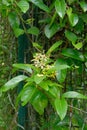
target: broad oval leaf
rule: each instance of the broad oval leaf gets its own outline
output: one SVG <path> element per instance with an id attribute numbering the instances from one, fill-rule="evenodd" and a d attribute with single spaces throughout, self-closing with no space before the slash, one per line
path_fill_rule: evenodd
<path id="1" fill-rule="evenodd" d="M 8 81 L 2 88 L 2 92 L 5 92 L 9 90 L 10 89 L 11 89 L 15 88 L 18 84 L 20 82 L 28 78 L 28 77 L 24 75 L 20 75 L 18 76 L 17 76 Z"/>
<path id="2" fill-rule="evenodd" d="M 66 12 L 66 5 L 65 0 L 56 0 L 55 3 L 55 7 L 56 11 L 61 18 L 63 18 Z"/>
<path id="3" fill-rule="evenodd" d="M 74 33 L 68 30 L 66 30 L 65 33 L 66 38 L 74 44 L 75 44 L 78 38 Z"/>
<path id="4" fill-rule="evenodd" d="M 84 96 L 84 95 L 74 91 L 70 91 L 65 93 L 64 92 L 63 97 L 68 98 L 74 98 L 83 99 L 87 99 L 87 96 Z"/>
<path id="5" fill-rule="evenodd" d="M 76 50 L 70 48 L 66 48 L 68 49 L 64 49 L 62 52 L 63 55 L 69 57 L 74 58 L 72 59 L 76 59 L 80 61 L 84 61 L 84 57 L 82 53 L 81 53 L 77 50 Z"/>
<path id="6" fill-rule="evenodd" d="M 56 73 L 56 77 L 59 82 L 60 83 L 64 82 L 66 77 L 67 71 L 68 70 L 64 69 L 62 70 L 58 70 Z"/>
<path id="7" fill-rule="evenodd" d="M 36 91 L 36 87 L 32 86 L 29 85 L 29 86 L 22 88 L 24 89 L 20 92 L 19 96 L 22 102 L 22 104 L 23 106 L 27 104 L 32 98 L 37 90 Z"/>
<path id="8" fill-rule="evenodd" d="M 37 92 L 33 98 L 31 102 L 31 103 L 36 111 L 41 115 L 44 113 L 44 107 L 45 109 L 48 103 L 48 99 L 47 98 L 42 92 L 38 91 Z"/>
<path id="9" fill-rule="evenodd" d="M 14 33 L 16 37 L 20 37 L 19 36 L 24 34 L 24 30 L 20 28 L 14 28 Z"/>
<path id="10" fill-rule="evenodd" d="M 48 25 L 46 25 L 45 29 L 45 33 L 46 37 L 50 39 L 60 28 L 61 27 L 57 24 L 55 23 L 50 27 L 49 23 Z"/>
<path id="11" fill-rule="evenodd" d="M 67 111 L 67 106 L 68 108 L 67 101 L 63 98 L 60 99 L 56 98 L 55 103 L 55 108 L 61 120 L 63 120 L 66 115 Z"/>
<path id="12" fill-rule="evenodd" d="M 15 67 L 19 69 L 22 69 L 30 73 L 32 73 L 32 70 L 30 66 L 28 65 L 30 64 L 13 64 L 13 67 Z"/>
<path id="13" fill-rule="evenodd" d="M 20 8 L 23 13 L 26 13 L 29 8 L 29 3 L 25 0 L 20 0 L 17 4 L 19 8 Z"/>
<path id="14" fill-rule="evenodd" d="M 39 29 L 38 28 L 33 26 L 34 27 L 29 28 L 27 31 L 27 33 L 32 34 L 38 36 L 39 32 Z"/>

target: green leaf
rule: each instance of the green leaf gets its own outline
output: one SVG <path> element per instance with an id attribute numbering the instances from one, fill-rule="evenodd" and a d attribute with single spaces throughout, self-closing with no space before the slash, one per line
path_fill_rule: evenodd
<path id="1" fill-rule="evenodd" d="M 42 46 L 35 42 L 31 43 L 33 44 L 33 47 L 38 48 L 40 50 L 42 50 Z"/>
<path id="2" fill-rule="evenodd" d="M 45 80 L 46 76 L 41 74 L 38 74 L 34 76 L 34 80 L 36 84 L 38 84 L 43 81 L 44 78 Z"/>
<path id="3" fill-rule="evenodd" d="M 20 37 L 19 36 L 24 34 L 24 30 L 20 28 L 14 28 L 14 33 L 16 37 Z"/>
<path id="4" fill-rule="evenodd" d="M 32 34 L 38 36 L 39 32 L 39 29 L 38 28 L 33 26 L 34 27 L 29 28 L 27 31 L 27 33 Z"/>
<path id="5" fill-rule="evenodd" d="M 50 39 L 60 28 L 61 27 L 57 24 L 55 23 L 50 27 L 49 23 L 48 25 L 46 25 L 45 29 L 45 33 L 46 37 Z"/>
<path id="6" fill-rule="evenodd" d="M 67 11 L 67 16 L 68 14 L 69 21 L 72 26 L 74 26 L 78 23 L 79 19 L 77 14 L 72 13 L 72 8 L 69 8 Z"/>
<path id="7" fill-rule="evenodd" d="M 66 11 L 66 5 L 65 0 L 56 0 L 55 3 L 55 7 L 56 11 L 61 18 L 63 19 L 64 16 Z"/>
<path id="8" fill-rule="evenodd" d="M 36 87 L 32 86 L 34 85 L 30 86 L 31 85 L 28 86 L 23 88 L 23 89 L 18 96 L 18 98 L 19 96 L 22 102 L 23 107 L 25 105 L 31 100 L 34 95 L 36 91 Z"/>
<path id="9" fill-rule="evenodd" d="M 20 0 L 17 4 L 19 8 L 20 8 L 23 13 L 26 13 L 29 8 L 29 3 L 25 0 Z"/>
<path id="10" fill-rule="evenodd" d="M 47 85 L 49 85 L 49 81 L 47 79 L 46 81 L 44 80 L 41 82 L 40 82 L 39 86 L 45 90 L 48 91 L 49 90 L 49 86 Z"/>
<path id="11" fill-rule="evenodd" d="M 51 52 L 52 52 L 57 48 L 64 42 L 62 41 L 57 41 L 57 42 L 53 44 L 47 52 L 47 55 L 51 54 Z"/>
<path id="12" fill-rule="evenodd" d="M 48 99 L 47 98 L 42 92 L 38 91 L 37 92 L 33 98 L 31 102 L 31 103 L 36 111 L 41 115 L 44 113 L 44 107 L 45 109 L 48 103 Z"/>
<path id="13" fill-rule="evenodd" d="M 44 4 L 43 0 L 28 0 L 31 2 L 41 9 L 48 13 L 50 12 L 50 10 L 47 5 Z"/>
<path id="14" fill-rule="evenodd" d="M 73 44 L 74 47 L 79 50 L 80 49 L 81 49 L 83 45 L 82 42 L 80 42 L 76 44 Z"/>
<path id="15" fill-rule="evenodd" d="M 2 91 L 5 92 L 9 90 L 10 89 L 11 89 L 15 88 L 18 84 L 20 82 L 28 78 L 29 77 L 22 75 L 18 75 L 20 76 L 17 76 L 8 81 L 2 88 Z"/>
<path id="16" fill-rule="evenodd" d="M 87 3 L 84 1 L 80 1 L 82 2 L 79 2 L 81 7 L 85 13 L 87 10 Z"/>
<path id="17" fill-rule="evenodd" d="M 83 21 L 87 24 L 87 14 L 81 14 L 80 16 Z"/>
<path id="18" fill-rule="evenodd" d="M 8 16 L 8 19 L 10 24 L 12 28 L 18 28 L 20 23 L 19 19 L 16 13 L 17 12 L 10 12 Z"/>
<path id="19" fill-rule="evenodd" d="M 67 111 L 67 107 L 68 107 L 66 100 L 64 98 L 60 99 L 57 98 L 55 101 L 55 108 L 58 114 L 62 121 L 66 115 Z"/>
<path id="20" fill-rule="evenodd" d="M 55 70 L 57 71 L 69 68 L 71 67 L 66 63 L 66 61 L 60 58 L 59 58 L 55 61 L 54 66 Z"/>
<path id="21" fill-rule="evenodd" d="M 68 70 L 64 69 L 62 70 L 58 70 L 56 73 L 56 77 L 59 82 L 60 83 L 64 82 L 66 77 L 67 71 Z"/>
<path id="22" fill-rule="evenodd" d="M 60 88 L 59 90 L 58 86 L 54 85 L 49 87 L 49 92 L 51 95 L 51 97 L 60 97 Z"/>
<path id="23" fill-rule="evenodd" d="M 87 99 L 87 96 L 85 96 L 77 92 L 73 91 L 70 91 L 63 94 L 64 99 L 65 98 L 74 98 L 83 99 Z"/>
<path id="24" fill-rule="evenodd" d="M 28 65 L 30 64 L 13 64 L 13 67 L 17 67 L 16 68 L 24 70 L 30 73 L 32 73 L 32 70 L 30 66 Z"/>
<path id="25" fill-rule="evenodd" d="M 68 30 L 66 30 L 65 33 L 66 38 L 74 44 L 75 44 L 78 38 L 75 34 Z"/>
<path id="26" fill-rule="evenodd" d="M 62 52 L 63 55 L 69 57 L 74 58 L 72 59 L 76 59 L 80 61 L 84 61 L 84 57 L 82 53 L 81 53 L 77 50 L 76 50 L 70 48 L 66 48 L 68 49 L 64 49 Z"/>

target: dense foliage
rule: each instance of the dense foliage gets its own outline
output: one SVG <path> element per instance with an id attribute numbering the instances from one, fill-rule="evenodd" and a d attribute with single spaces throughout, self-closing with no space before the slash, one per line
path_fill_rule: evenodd
<path id="1" fill-rule="evenodd" d="M 61 129 L 73 128 L 86 130 L 87 128 L 86 120 L 84 114 L 86 109 L 86 105 L 82 111 L 84 102 L 86 101 L 84 100 L 82 103 L 81 99 L 86 99 L 87 99 L 86 93 L 86 87 L 87 83 L 86 79 L 87 73 L 87 33 L 87 2 L 83 0 L 54 0 L 43 1 L 41 0 L 19 0 L 21 1 L 13 0 L 4 0 L 0 2 L 0 10 L 1 16 L 7 18 L 12 29 L 16 37 L 18 37 L 21 35 L 26 34 L 28 38 L 32 45 L 31 50 L 33 57 L 30 64 L 13 64 L 13 67 L 24 72 L 24 75 L 19 75 L 13 78 L 6 83 L 1 89 L 1 93 L 6 92 L 11 89 L 15 88 L 19 82 L 24 81 L 25 83 L 23 89 L 19 94 L 17 98 L 16 105 L 18 104 L 21 99 L 22 105 L 26 105 L 28 101 L 41 116 L 44 112 L 44 110 L 48 106 L 49 102 L 54 110 L 58 115 L 53 125 L 54 130 Z M 78 119 L 84 117 L 84 119 Z M 20 26 L 21 23 L 22 29 Z"/>

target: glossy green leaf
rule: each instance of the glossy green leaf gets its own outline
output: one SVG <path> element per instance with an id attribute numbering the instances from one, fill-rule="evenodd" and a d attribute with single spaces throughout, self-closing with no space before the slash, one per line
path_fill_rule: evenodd
<path id="1" fill-rule="evenodd" d="M 39 32 L 39 29 L 38 28 L 33 26 L 34 27 L 29 28 L 27 31 L 27 33 L 32 34 L 38 36 Z"/>
<path id="2" fill-rule="evenodd" d="M 30 73 L 32 73 L 32 69 L 30 68 L 29 64 L 22 64 L 18 63 L 20 64 L 13 64 L 13 67 L 24 70 Z"/>
<path id="3" fill-rule="evenodd" d="M 50 27 L 49 23 L 45 28 L 45 33 L 46 37 L 50 39 L 60 28 L 61 27 L 57 24 L 55 23 Z"/>
<path id="4" fill-rule="evenodd" d="M 23 13 L 26 13 L 29 8 L 29 3 L 25 0 L 20 0 L 17 4 L 19 8 L 20 8 Z"/>
<path id="5" fill-rule="evenodd" d="M 84 57 L 83 54 L 76 50 L 69 48 L 65 49 L 62 51 L 62 53 L 63 55 L 69 57 L 74 58 L 72 59 L 76 59 L 80 61 L 84 61 Z"/>
<path id="6" fill-rule="evenodd" d="M 59 47 L 62 43 L 64 41 L 57 41 L 57 42 L 53 44 L 47 52 L 47 55 L 51 54 L 54 50 L 55 52 L 55 49 Z"/>
<path id="7" fill-rule="evenodd" d="M 74 91 L 70 91 L 65 93 L 64 92 L 63 97 L 68 98 L 74 98 L 83 99 L 87 99 L 87 96 L 84 96 L 84 95 Z"/>
<path id="8" fill-rule="evenodd" d="M 84 1 L 80 1 L 80 5 L 84 12 L 86 12 L 87 10 L 87 3 Z"/>
<path id="9" fill-rule="evenodd" d="M 68 30 L 66 30 L 65 33 L 66 38 L 74 44 L 75 44 L 78 38 L 74 33 Z"/>
<path id="10" fill-rule="evenodd" d="M 79 19 L 77 14 L 73 13 L 72 12 L 72 8 L 69 8 L 67 11 L 67 16 L 68 14 L 69 21 L 72 26 L 74 26 L 78 23 Z"/>
<path id="11" fill-rule="evenodd" d="M 66 5 L 65 0 L 56 0 L 55 3 L 55 7 L 56 11 L 61 18 L 63 18 L 66 12 Z"/>
<path id="12" fill-rule="evenodd" d="M 47 5 L 44 4 L 43 0 L 27 0 L 31 2 L 41 9 L 48 13 L 50 12 L 50 10 Z"/>
<path id="13" fill-rule="evenodd" d="M 64 82 L 66 77 L 67 71 L 68 70 L 64 69 L 62 70 L 58 70 L 56 73 L 56 77 L 59 82 L 60 83 Z"/>
<path id="14" fill-rule="evenodd" d="M 67 107 L 68 107 L 66 100 L 64 98 L 58 99 L 58 97 L 55 101 L 55 108 L 58 114 L 62 121 L 66 115 L 67 111 Z"/>
<path id="15" fill-rule="evenodd" d="M 34 95 L 36 91 L 36 88 L 34 86 L 30 86 L 29 84 L 29 86 L 22 88 L 24 89 L 20 92 L 19 96 L 22 102 L 22 104 L 23 106 L 27 104 L 32 98 Z"/>
<path id="16" fill-rule="evenodd" d="M 46 108 L 48 103 L 48 99 L 47 98 L 42 92 L 38 91 L 37 92 L 33 98 L 31 102 L 31 103 L 36 111 L 41 115 L 44 113 L 44 108 Z"/>
<path id="17" fill-rule="evenodd" d="M 15 88 L 18 84 L 20 82 L 28 78 L 29 77 L 22 75 L 18 75 L 20 76 L 17 76 L 13 78 L 10 80 L 5 84 L 4 85 L 2 88 L 2 91 L 5 92 L 9 90 L 10 89 L 11 89 Z"/>
<path id="18" fill-rule="evenodd" d="M 36 84 L 38 84 L 42 81 L 44 81 L 42 80 L 46 78 L 46 76 L 41 74 L 38 74 L 34 76 L 34 80 Z"/>
<path id="19" fill-rule="evenodd" d="M 63 55 L 69 57 L 74 58 L 72 59 L 76 59 L 80 61 L 84 61 L 84 57 L 82 53 L 81 53 L 77 50 L 76 50 L 70 48 L 66 48 L 68 49 L 64 49 L 62 52 Z"/>
<path id="20" fill-rule="evenodd" d="M 20 37 L 19 36 L 24 34 L 24 30 L 20 28 L 14 28 L 14 33 L 16 37 Z"/>

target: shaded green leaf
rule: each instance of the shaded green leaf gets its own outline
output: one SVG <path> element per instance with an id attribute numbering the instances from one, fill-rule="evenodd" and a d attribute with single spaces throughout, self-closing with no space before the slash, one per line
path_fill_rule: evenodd
<path id="1" fill-rule="evenodd" d="M 68 49 L 64 49 L 62 52 L 63 55 L 69 57 L 74 58 L 72 59 L 76 59 L 80 61 L 84 61 L 84 57 L 82 53 L 81 53 L 77 50 L 76 50 L 70 48 L 66 48 Z"/>
<path id="2" fill-rule="evenodd" d="M 16 13 L 17 12 L 10 12 L 8 16 L 8 19 L 10 24 L 12 28 L 18 28 L 20 23 L 19 19 Z"/>
<path id="3" fill-rule="evenodd" d="M 20 8 L 23 13 L 26 13 L 29 8 L 29 3 L 25 0 L 20 0 L 17 4 L 19 8 Z"/>
<path id="4" fill-rule="evenodd" d="M 66 10 L 66 5 L 65 0 L 61 0 L 60 2 L 60 0 L 56 0 L 55 3 L 55 7 L 56 11 L 61 18 L 63 18 L 65 14 Z"/>
<path id="5" fill-rule="evenodd" d="M 38 91 L 37 92 L 33 98 L 31 102 L 31 103 L 36 111 L 41 115 L 44 113 L 44 107 L 45 109 L 48 103 L 48 99 L 47 98 L 42 92 Z"/>
<path id="6" fill-rule="evenodd" d="M 9 90 L 10 89 L 12 89 L 18 85 L 18 83 L 28 78 L 29 77 L 22 75 L 18 75 L 20 76 L 17 76 L 8 81 L 2 88 L 2 91 L 5 92 Z"/>
<path id="7" fill-rule="evenodd" d="M 63 97 L 68 98 L 74 98 L 83 99 L 87 99 L 87 96 L 84 96 L 84 95 L 74 91 L 70 91 L 65 93 L 64 92 Z"/>
<path id="8" fill-rule="evenodd" d="M 56 60 L 54 64 L 55 71 L 56 69 L 57 71 L 60 70 L 66 69 L 71 67 L 65 62 L 67 61 L 64 60 L 59 58 L 59 59 Z"/>
<path id="9" fill-rule="evenodd" d="M 87 24 L 87 14 L 81 14 L 80 16 L 85 23 Z"/>
<path id="10" fill-rule="evenodd" d="M 68 107 L 66 100 L 64 98 L 60 99 L 57 98 L 55 101 L 55 107 L 58 114 L 62 121 L 66 115 L 67 111 L 67 107 Z"/>

